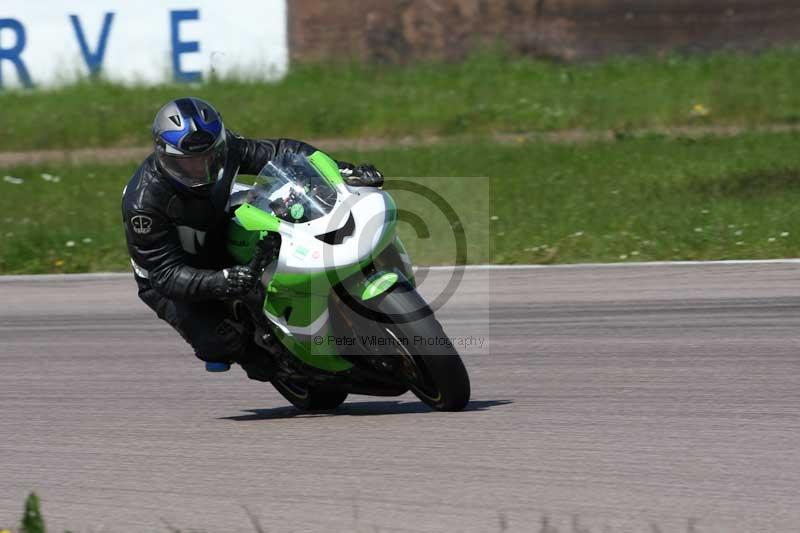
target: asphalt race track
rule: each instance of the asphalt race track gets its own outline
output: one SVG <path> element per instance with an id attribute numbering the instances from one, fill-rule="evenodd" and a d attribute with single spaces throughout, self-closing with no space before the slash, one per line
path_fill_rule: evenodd
<path id="1" fill-rule="evenodd" d="M 0 278 L 0 528 L 16 526 L 28 491 L 40 493 L 47 525 L 55 532 L 227 531 L 277 531 L 630 532 L 784 532 L 800 530 L 800 263 L 744 265 L 592 267 L 470 271 L 439 314 L 451 336 L 476 343 L 461 349 L 473 381 L 473 403 L 466 413 L 433 414 L 410 395 L 397 399 L 354 397 L 334 414 L 300 415 L 267 385 L 247 381 L 240 371 L 208 376 L 177 335 L 156 320 L 138 300 L 130 277 Z M 430 299 L 444 286 L 449 271 L 433 271 L 422 284 Z"/>

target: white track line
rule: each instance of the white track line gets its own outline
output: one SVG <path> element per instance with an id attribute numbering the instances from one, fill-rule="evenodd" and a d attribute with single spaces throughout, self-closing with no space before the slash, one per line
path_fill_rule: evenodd
<path id="1" fill-rule="evenodd" d="M 800 265 L 800 258 L 796 259 L 752 260 L 693 261 L 667 261 L 608 263 L 585 263 L 554 265 L 471 265 L 464 267 L 468 270 L 531 270 L 554 269 L 585 269 L 608 268 L 647 267 L 682 266 L 721 266 L 744 265 L 758 266 L 763 265 Z M 434 266 L 430 267 L 415 267 L 419 268 L 426 268 L 431 271 L 442 270 L 454 270 L 454 266 Z"/>
<path id="2" fill-rule="evenodd" d="M 131 283 L 135 285 L 134 277 L 132 272 L 126 273 L 94 273 L 72 274 L 48 274 L 26 275 L 4 275 L 0 276 L 0 284 L 4 282 L 20 282 L 35 281 L 47 282 L 70 281 L 80 281 L 82 280 L 93 281 L 125 279 L 130 279 Z"/>
<path id="3" fill-rule="evenodd" d="M 800 265 L 800 259 L 777 259 L 773 260 L 735 260 L 713 261 L 638 262 L 616 263 L 588 263 L 557 265 L 470 265 L 463 268 L 467 270 L 480 271 L 493 270 L 526 270 L 624 268 L 634 267 L 634 268 L 674 266 L 679 267 L 706 266 L 731 266 Z M 10 275 L 0 276 L 0 282 L 49 281 L 78 281 L 130 279 L 134 283 L 133 273 L 122 273 L 54 274 L 28 275 Z M 450 266 L 434 266 L 430 267 L 415 267 L 419 269 L 425 269 L 431 271 L 451 271 L 456 267 Z"/>

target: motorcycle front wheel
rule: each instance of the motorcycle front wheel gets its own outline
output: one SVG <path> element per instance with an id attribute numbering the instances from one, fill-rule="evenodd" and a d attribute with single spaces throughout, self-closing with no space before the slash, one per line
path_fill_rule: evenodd
<path id="1" fill-rule="evenodd" d="M 357 356 L 377 357 L 386 362 L 392 373 L 401 379 L 418 398 L 436 410 L 445 411 L 460 411 L 469 403 L 471 390 L 469 377 L 460 356 L 445 333 L 441 325 L 415 288 L 407 283 L 399 283 L 388 292 L 369 304 L 369 309 L 361 303 L 345 302 L 339 299 L 334 306 L 334 327 L 337 335 L 352 337 L 359 347 Z"/>

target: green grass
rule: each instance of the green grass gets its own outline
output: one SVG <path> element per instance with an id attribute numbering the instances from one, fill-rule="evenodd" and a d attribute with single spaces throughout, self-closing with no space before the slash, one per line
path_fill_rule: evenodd
<path id="1" fill-rule="evenodd" d="M 28 497 L 25 503 L 25 509 L 21 523 L 20 531 L 23 533 L 46 533 L 46 529 L 44 519 L 41 512 L 40 505 L 40 501 L 38 497 L 35 493 L 31 493 Z"/>
<path id="2" fill-rule="evenodd" d="M 201 86 L 124 87 L 102 82 L 85 82 L 52 91 L 0 91 L 0 151 L 52 148 L 76 148 L 141 145 L 149 143 L 149 126 L 158 107 L 171 98 L 192 94 L 208 99 L 221 109 L 229 127 L 248 135 L 311 138 L 424 136 L 428 134 L 478 136 L 495 132 L 547 131 L 578 128 L 623 130 L 691 125 L 720 125 L 795 124 L 800 118 L 800 49 L 782 49 L 755 55 L 720 53 L 702 57 L 634 58 L 615 59 L 595 64 L 568 65 L 522 58 L 508 58 L 492 51 L 479 54 L 463 64 L 419 64 L 407 67 L 351 65 L 297 66 L 285 80 L 273 84 L 220 81 Z M 701 104 L 711 112 L 705 117 L 691 116 L 694 105 Z"/>
<path id="3" fill-rule="evenodd" d="M 678 260 L 800 257 L 800 136 L 793 134 L 746 134 L 734 138 L 672 139 L 658 136 L 584 145 L 535 143 L 513 146 L 482 144 L 448 144 L 433 147 L 383 150 L 366 153 L 336 153 L 343 159 L 372 161 L 393 176 L 444 176 L 452 179 L 416 179 L 443 195 L 458 213 L 466 230 L 469 262 L 532 263 L 562 263 L 595 261 Z M 128 270 L 119 206 L 121 190 L 136 164 L 103 165 L 0 169 L 0 177 L 8 174 L 25 180 L 19 186 L 0 180 L 0 273 Z M 431 239 L 415 239 L 409 225 L 403 225 L 402 232 L 417 264 L 445 264 L 453 261 L 452 234 L 444 218 L 428 200 L 415 194 L 398 193 L 398 205 L 423 217 L 431 228 Z M 39 176 L 43 172 L 61 175 L 61 182 L 46 181 Z M 491 176 L 491 193 L 488 180 L 459 180 L 457 176 Z"/>

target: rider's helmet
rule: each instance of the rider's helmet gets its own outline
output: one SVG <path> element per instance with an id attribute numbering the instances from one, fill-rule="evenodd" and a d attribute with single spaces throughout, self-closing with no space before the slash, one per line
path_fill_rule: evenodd
<path id="1" fill-rule="evenodd" d="M 166 104 L 156 115 L 153 126 L 153 133 L 157 163 L 162 171 L 182 188 L 195 193 L 206 194 L 214 183 L 221 178 L 227 157 L 226 131 L 220 114 L 209 103 L 197 98 L 180 98 Z"/>

